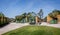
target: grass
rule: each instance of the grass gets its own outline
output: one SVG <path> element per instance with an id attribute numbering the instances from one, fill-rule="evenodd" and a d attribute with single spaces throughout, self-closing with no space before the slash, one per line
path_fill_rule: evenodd
<path id="1" fill-rule="evenodd" d="M 60 28 L 49 27 L 45 26 L 24 26 L 26 27 L 19 28 L 15 30 L 13 30 L 3 34 L 1 35 L 60 35 Z"/>

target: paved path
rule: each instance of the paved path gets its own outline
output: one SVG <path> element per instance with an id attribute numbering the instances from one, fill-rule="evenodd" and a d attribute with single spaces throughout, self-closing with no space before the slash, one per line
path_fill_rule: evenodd
<path id="1" fill-rule="evenodd" d="M 7 32 L 15 29 L 18 28 L 28 25 L 30 24 L 26 23 L 22 24 L 24 23 L 20 24 L 21 23 L 10 23 L 10 24 L 2 28 L 0 28 L 0 35 Z M 60 23 L 58 24 L 49 24 L 45 22 L 44 22 L 40 25 L 45 26 L 50 26 L 60 28 Z"/>
<path id="2" fill-rule="evenodd" d="M 56 24 L 51 24 L 44 22 L 43 21 L 41 25 L 44 26 L 50 26 L 58 28 L 60 28 L 60 23 Z"/>
<path id="3" fill-rule="evenodd" d="M 10 23 L 10 24 L 2 28 L 0 28 L 0 35 L 7 32 L 15 29 L 18 28 L 28 25 L 30 24 L 24 23 L 26 24 L 14 23 Z"/>

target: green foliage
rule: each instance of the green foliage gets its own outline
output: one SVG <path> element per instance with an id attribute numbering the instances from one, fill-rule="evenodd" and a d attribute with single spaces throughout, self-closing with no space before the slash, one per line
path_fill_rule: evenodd
<path id="1" fill-rule="evenodd" d="M 5 16 L 1 11 L 0 13 L 0 17 L 3 16 Z"/>
<path id="2" fill-rule="evenodd" d="M 43 26 L 24 26 L 26 27 L 19 28 L 15 30 L 2 34 L 3 35 L 60 35 L 60 28 L 49 27 Z"/>
<path id="3" fill-rule="evenodd" d="M 43 18 L 43 10 L 41 8 L 38 14 L 41 19 Z"/>
<path id="4" fill-rule="evenodd" d="M 16 16 L 16 20 L 20 22 L 20 21 L 24 20 L 23 21 L 25 20 L 27 22 L 28 22 L 32 19 L 34 19 L 33 16 L 34 16 L 33 13 L 29 12 L 30 13 L 23 13 L 22 15 Z"/>
<path id="5" fill-rule="evenodd" d="M 56 16 L 60 14 L 60 10 L 53 10 L 52 13 L 49 14 L 50 17 L 56 18 Z"/>

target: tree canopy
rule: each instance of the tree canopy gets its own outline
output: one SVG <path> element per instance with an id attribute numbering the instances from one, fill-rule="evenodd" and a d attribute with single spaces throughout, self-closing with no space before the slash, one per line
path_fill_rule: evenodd
<path id="1" fill-rule="evenodd" d="M 50 17 L 56 18 L 58 14 L 59 15 L 60 14 L 60 10 L 53 10 L 52 13 L 48 14 Z"/>
<path id="2" fill-rule="evenodd" d="M 5 16 L 1 11 L 0 13 L 0 17 L 3 16 Z"/>

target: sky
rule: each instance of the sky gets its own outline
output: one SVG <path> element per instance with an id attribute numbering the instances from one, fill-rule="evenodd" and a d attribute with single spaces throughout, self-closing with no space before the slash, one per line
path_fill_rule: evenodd
<path id="1" fill-rule="evenodd" d="M 4 13 L 5 16 L 10 18 L 14 18 L 15 16 L 20 15 L 26 12 L 28 13 L 29 12 L 33 12 L 37 13 L 41 10 L 39 9 L 43 9 L 43 14 L 44 12 L 43 16 L 45 17 L 51 12 L 55 9 L 60 10 L 60 0 L 0 0 L 0 12 Z"/>

